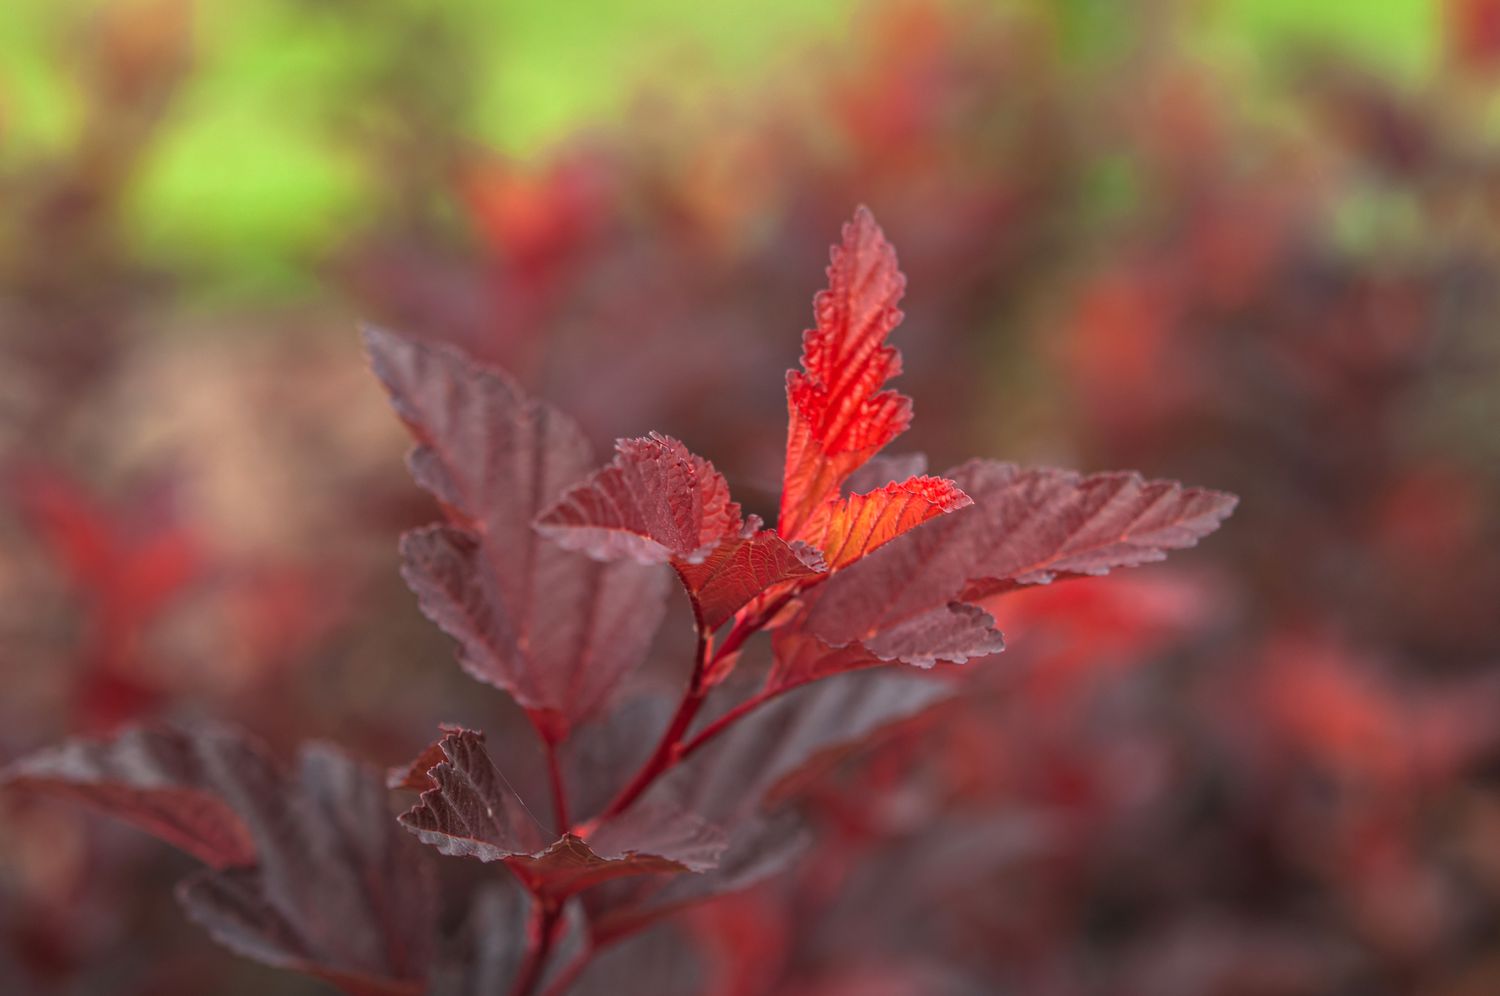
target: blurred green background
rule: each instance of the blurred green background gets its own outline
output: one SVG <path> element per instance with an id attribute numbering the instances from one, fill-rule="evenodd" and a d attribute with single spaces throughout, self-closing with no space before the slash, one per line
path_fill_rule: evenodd
<path id="1" fill-rule="evenodd" d="M 677 0 L 514 2 L 393 0 L 386 2 L 235 0 L 202 6 L 192 15 L 193 67 L 128 187 L 125 226 L 133 256 L 192 278 L 185 290 L 217 299 L 284 299 L 315 291 L 306 261 L 326 250 L 340 233 L 372 212 L 378 195 L 367 153 L 348 139 L 351 119 L 369 115 L 357 96 L 378 74 L 408 74 L 412 88 L 440 101 L 453 133 L 526 160 L 583 129 L 607 127 L 652 93 L 674 103 L 702 101 L 758 85 L 772 66 L 780 76 L 799 71 L 789 52 L 822 42 L 835 45 L 856 27 L 864 7 L 853 0 L 760 0 L 756 3 L 693 4 Z M 1441 49 L 1441 5 L 1431 0 L 1319 3 L 1296 0 L 1225 0 L 1193 4 L 1187 47 L 1248 81 L 1251 93 L 1275 94 L 1285 59 L 1310 48 L 1349 56 L 1398 80 L 1419 81 L 1432 71 Z M 76 140 L 84 111 L 77 66 L 64 56 L 77 35 L 88 32 L 99 5 L 88 0 L 15 0 L 0 6 L 0 171 L 42 166 Z M 1143 17 L 1161 4 L 1104 0 L 1028 3 L 1056 20 L 1080 59 L 1110 57 L 1112 41 L 1132 33 L 1120 21 Z"/>

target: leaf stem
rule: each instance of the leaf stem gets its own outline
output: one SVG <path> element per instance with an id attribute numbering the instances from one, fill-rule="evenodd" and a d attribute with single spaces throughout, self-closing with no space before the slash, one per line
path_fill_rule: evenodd
<path id="1" fill-rule="evenodd" d="M 782 594 L 753 616 L 736 622 L 721 646 L 714 652 L 712 636 L 700 614 L 695 613 L 698 637 L 694 667 L 688 687 L 672 719 L 651 755 L 632 779 L 605 808 L 588 829 L 626 810 L 660 777 L 708 739 L 771 697 L 763 694 L 753 697 L 714 722 L 688 745 L 683 745 L 684 739 L 712 687 L 716 666 L 738 650 L 750 636 L 762 629 L 796 594 L 795 587 Z"/>
<path id="2" fill-rule="evenodd" d="M 544 992 L 542 996 L 563 996 L 576 981 L 591 962 L 594 952 L 593 947 L 587 947 L 572 960 L 564 966 Z"/>
<path id="3" fill-rule="evenodd" d="M 549 781 L 553 804 L 554 822 L 560 836 L 571 826 L 566 788 L 562 774 L 557 744 L 545 740 L 545 750 Z"/>
<path id="4" fill-rule="evenodd" d="M 779 688 L 771 692 L 763 691 L 742 702 L 713 721 L 695 736 L 679 747 L 675 754 L 675 761 L 681 762 L 746 715 L 788 689 Z"/>
<path id="5" fill-rule="evenodd" d="M 533 906 L 527 932 L 528 950 L 511 992 L 513 996 L 531 996 L 540 982 L 554 943 L 560 918 L 561 907 L 533 896 Z"/>
<path id="6" fill-rule="evenodd" d="M 712 635 L 699 618 L 697 647 L 693 672 L 687 689 L 675 713 L 653 752 L 634 777 L 605 808 L 595 822 L 603 821 L 619 814 L 633 804 L 660 775 L 674 764 L 676 750 L 702 705 L 708 691 L 704 679 L 709 662 L 712 645 Z"/>

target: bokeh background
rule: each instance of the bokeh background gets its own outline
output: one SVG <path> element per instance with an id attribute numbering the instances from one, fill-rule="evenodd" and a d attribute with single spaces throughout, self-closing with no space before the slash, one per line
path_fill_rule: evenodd
<path id="1" fill-rule="evenodd" d="M 808 792 L 821 843 L 803 872 L 686 917 L 671 949 L 699 990 L 720 993 L 1333 994 L 1500 993 L 1500 4 L 1491 0 L 1005 0 L 726 3 L 467 0 L 9 0 L 0 13 L 0 756 L 150 718 L 210 717 L 241 722 L 278 746 L 330 738 L 382 764 L 407 759 L 442 719 L 492 729 L 517 721 L 504 696 L 472 686 L 396 577 L 395 535 L 434 515 L 403 469 L 404 436 L 365 369 L 355 329 L 368 320 L 468 349 L 576 415 L 599 443 L 657 428 L 712 457 L 751 508 L 773 506 L 784 430 L 783 382 L 839 223 L 867 202 L 897 246 L 911 282 L 899 344 L 918 419 L 901 444 L 946 467 L 972 454 L 1175 477 L 1244 496 L 1227 529 L 1170 566 L 1019 595 L 999 613 L 1011 645 L 939 725 L 898 737 Z M 0 798 L 0 989 L 18 993 L 299 992 L 316 987 L 235 959 L 186 925 L 169 892 L 187 863 L 139 835 L 59 804 Z"/>

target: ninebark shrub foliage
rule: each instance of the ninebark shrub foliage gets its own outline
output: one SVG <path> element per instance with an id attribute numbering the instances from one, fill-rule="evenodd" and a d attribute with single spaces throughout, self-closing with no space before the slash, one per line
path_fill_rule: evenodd
<path id="1" fill-rule="evenodd" d="M 576 423 L 507 377 L 454 351 L 372 328 L 365 339 L 374 369 L 416 441 L 410 469 L 443 508 L 444 520 L 401 538 L 402 572 L 426 615 L 454 639 L 465 672 L 510 694 L 527 714 L 541 744 L 550 798 L 522 798 L 482 732 L 449 726 L 414 762 L 387 775 L 328 746 L 309 746 L 287 767 L 242 732 L 219 728 L 133 728 L 106 742 L 73 742 L 22 760 L 6 772 L 10 785 L 77 799 L 143 828 L 205 864 L 177 893 L 188 915 L 236 953 L 322 978 L 350 993 L 567 992 L 601 951 L 692 904 L 746 887 L 787 867 L 808 841 L 784 789 L 834 748 L 847 748 L 962 691 L 961 674 L 1004 649 L 988 605 L 1019 588 L 1154 562 L 1214 531 L 1236 504 L 1232 495 L 1121 472 L 1090 475 L 978 459 L 930 476 L 921 459 L 880 453 L 911 424 L 913 401 L 889 387 L 902 362 L 888 338 L 900 323 L 905 277 L 873 216 L 862 208 L 844 228 L 802 343 L 801 366 L 786 375 L 788 427 L 779 517 L 773 527 L 744 512 L 711 462 L 665 434 L 623 440 L 602 468 Z M 674 581 L 687 593 L 697 631 L 690 673 L 674 710 L 656 711 L 623 693 L 649 653 Z M 506 866 L 472 894 L 461 920 L 438 884 L 434 853 Z M 746 652 L 752 636 L 768 634 L 770 665 Z M 395 817 L 390 800 L 405 793 L 406 811 Z"/>

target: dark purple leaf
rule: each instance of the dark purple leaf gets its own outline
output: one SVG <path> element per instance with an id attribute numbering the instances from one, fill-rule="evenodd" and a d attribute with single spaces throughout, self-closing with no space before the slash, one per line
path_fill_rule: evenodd
<path id="1" fill-rule="evenodd" d="M 304 747 L 294 772 L 286 772 L 244 735 L 215 728 L 199 732 L 129 731 L 110 743 L 68 746 L 34 756 L 13 768 L 12 783 L 82 800 L 182 844 L 181 818 L 162 819 L 162 807 L 181 800 L 177 782 L 193 781 L 195 796 L 215 800 L 253 845 L 227 867 L 202 873 L 183 883 L 178 894 L 189 916 L 230 949 L 267 963 L 319 976 L 353 993 L 419 993 L 431 958 L 435 900 L 430 871 L 421 849 L 396 827 L 379 773 L 326 746 Z M 221 851 L 201 847 L 202 835 L 191 839 L 191 853 L 224 857 Z M 154 796 L 165 784 L 171 795 Z"/>
<path id="2" fill-rule="evenodd" d="M 538 535 L 532 521 L 595 465 L 591 449 L 576 424 L 551 407 L 531 399 L 503 374 L 479 366 L 453 352 L 371 329 L 365 335 L 373 366 L 418 442 L 409 459 L 416 481 L 439 498 L 452 524 L 413 532 L 403 540 L 404 574 L 425 614 L 459 642 L 460 662 L 474 677 L 508 690 L 532 714 L 544 736 L 559 742 L 576 723 L 602 709 L 623 678 L 640 664 L 664 610 L 667 578 L 660 568 L 629 562 L 605 564 L 555 546 Z"/>
<path id="3" fill-rule="evenodd" d="M 630 875 L 705 871 L 714 865 L 725 844 L 721 833 L 700 819 L 662 803 L 636 807 L 596 828 L 586 840 L 570 832 L 552 833 L 542 827 L 510 787 L 485 750 L 482 736 L 468 730 L 445 735 L 440 744 L 444 759 L 428 772 L 431 783 L 416 807 L 401 816 L 401 822 L 425 842 L 450 855 L 504 862 L 530 890 L 557 900 L 608 879 Z"/>

